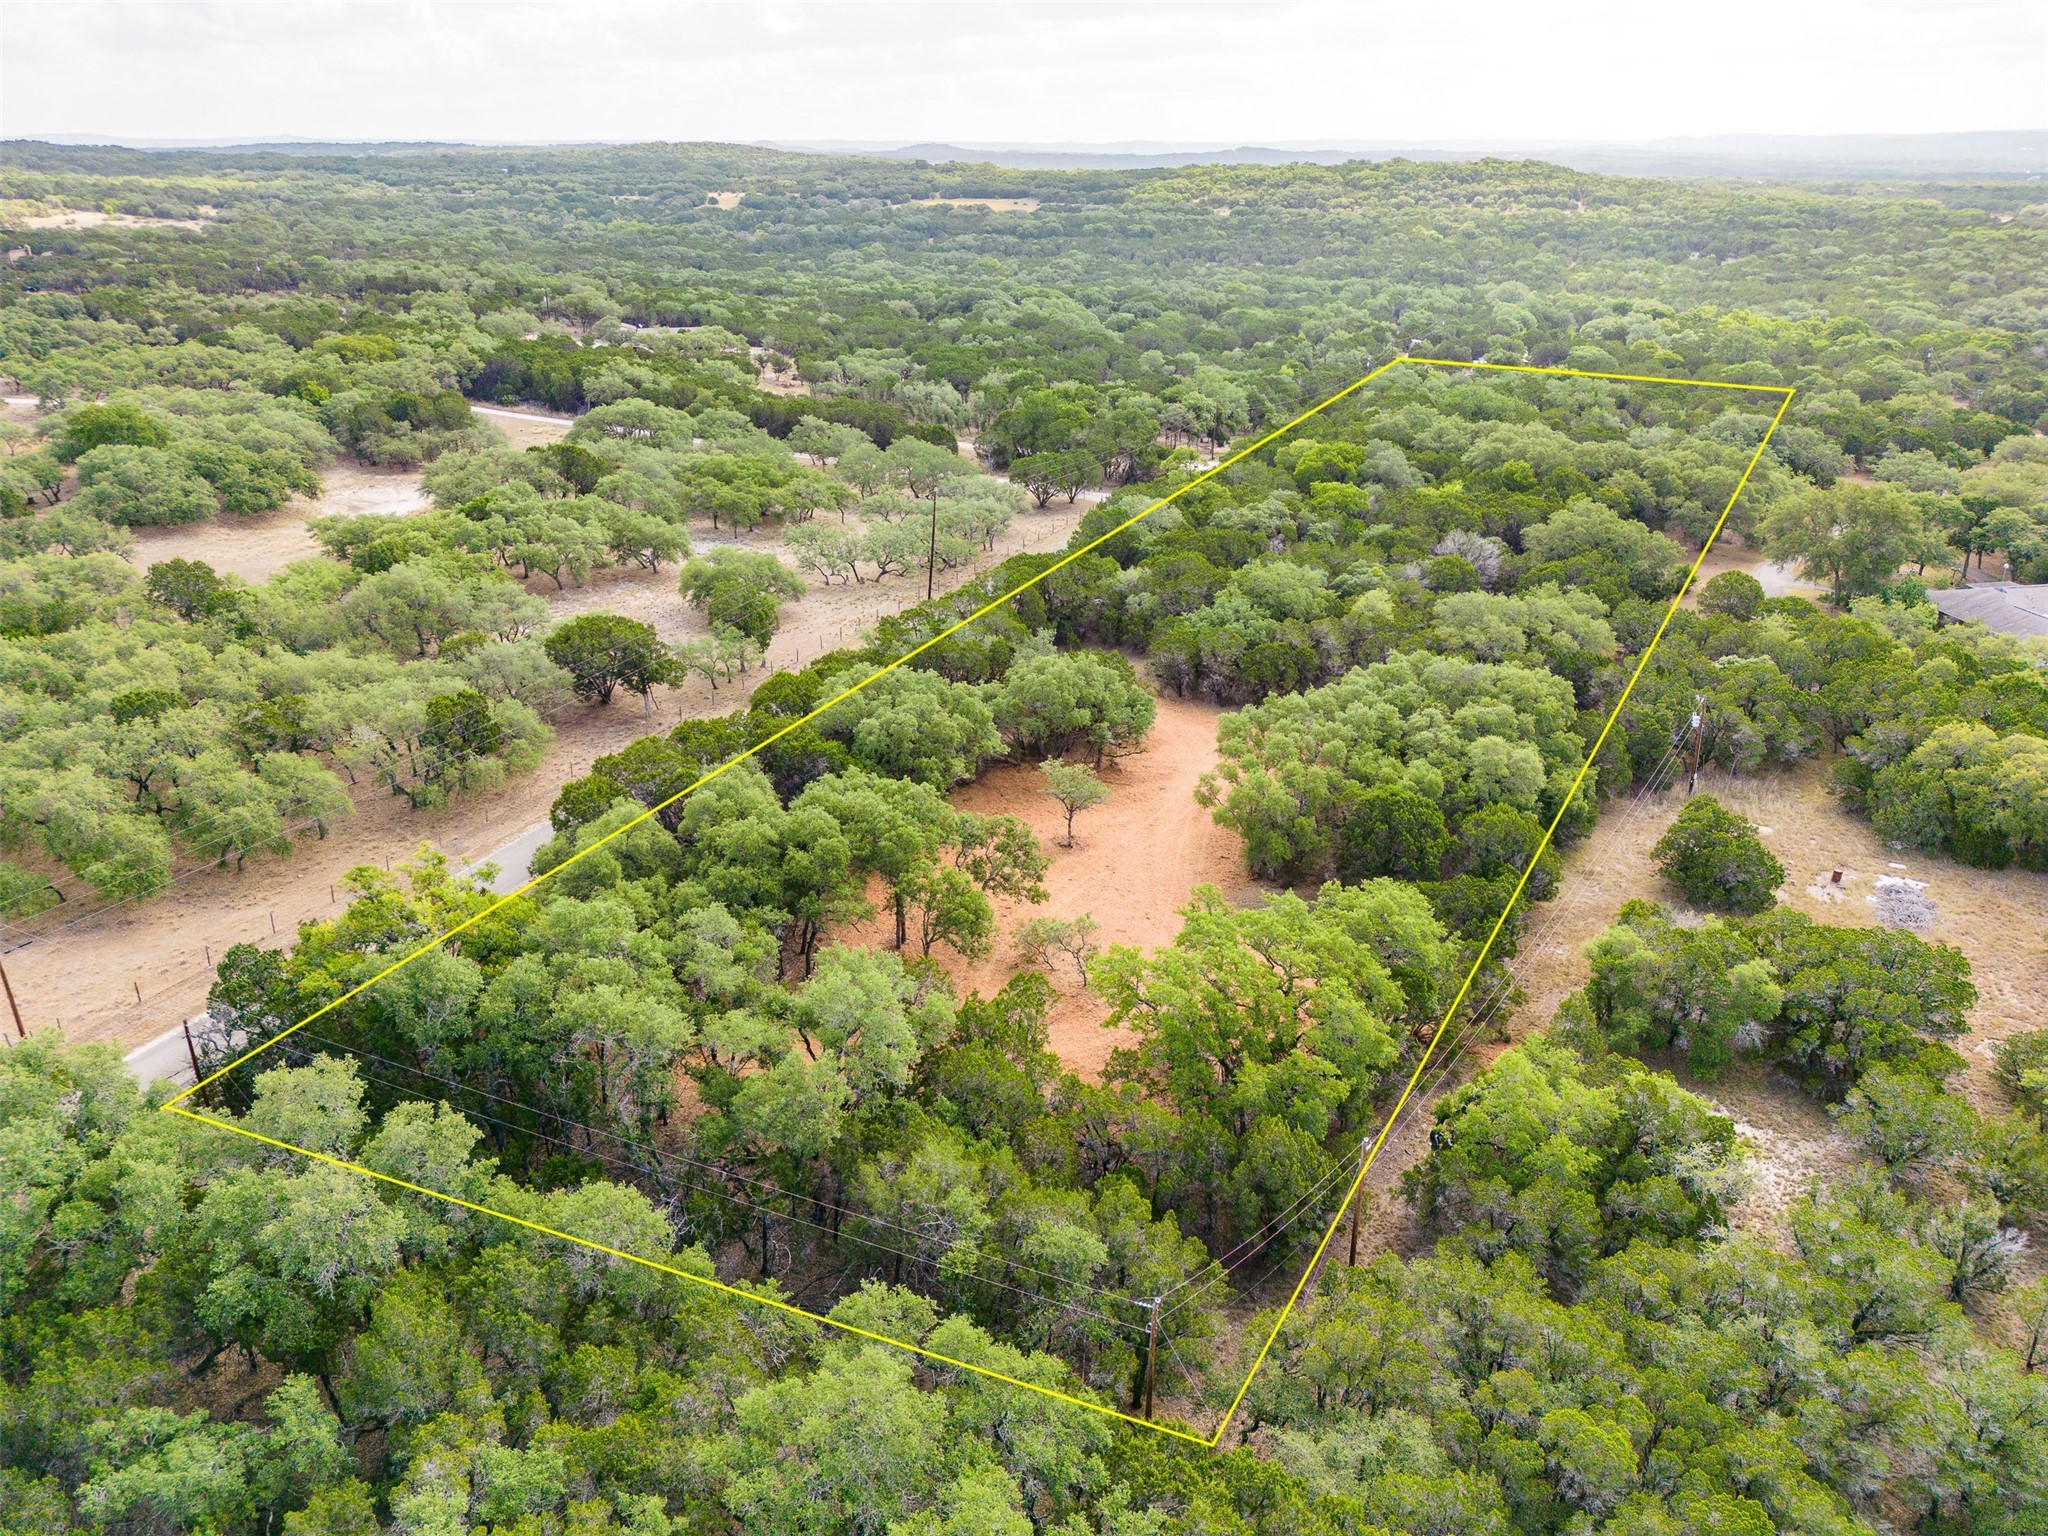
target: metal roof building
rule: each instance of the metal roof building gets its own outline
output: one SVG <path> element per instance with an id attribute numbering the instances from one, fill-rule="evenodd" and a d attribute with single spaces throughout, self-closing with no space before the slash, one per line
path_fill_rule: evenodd
<path id="1" fill-rule="evenodd" d="M 1976 621 L 1995 631 L 2022 637 L 2048 636 L 2048 585 L 2019 585 L 2001 583 L 1929 592 L 1928 599 L 1944 618 L 1951 621 Z"/>

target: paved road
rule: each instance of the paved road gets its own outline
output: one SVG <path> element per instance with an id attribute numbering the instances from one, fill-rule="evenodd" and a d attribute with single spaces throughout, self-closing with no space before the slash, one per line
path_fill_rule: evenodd
<path id="1" fill-rule="evenodd" d="M 482 857 L 463 864 L 463 871 L 487 862 L 499 865 L 499 872 L 488 885 L 493 894 L 508 895 L 529 879 L 531 862 L 536 851 L 554 835 L 550 823 L 543 821 L 528 827 L 507 842 Z M 162 1078 L 187 1086 L 193 1079 L 183 1025 L 179 1026 L 128 1053 L 125 1059 L 132 1073 L 144 1084 Z M 195 1031 L 207 1021 L 202 1014 L 190 1022 Z"/>
<path id="2" fill-rule="evenodd" d="M 160 1079 L 168 1079 L 180 1085 L 189 1085 L 193 1079 L 183 1025 L 128 1053 L 125 1059 L 132 1073 L 144 1084 Z M 195 1023 L 205 1023 L 203 1014 Z"/>
<path id="3" fill-rule="evenodd" d="M 485 405 L 471 402 L 471 412 L 488 416 L 551 423 L 560 423 L 566 428 L 574 424 L 574 417 L 537 410 L 524 410 Z"/>
<path id="4" fill-rule="evenodd" d="M 487 887 L 494 895 L 508 895 L 531 878 L 530 869 L 532 859 L 541 846 L 552 839 L 554 832 L 550 822 L 543 821 L 527 827 L 510 840 L 480 858 L 466 862 L 460 869 L 466 871 L 487 862 L 499 865 L 499 872 Z"/>

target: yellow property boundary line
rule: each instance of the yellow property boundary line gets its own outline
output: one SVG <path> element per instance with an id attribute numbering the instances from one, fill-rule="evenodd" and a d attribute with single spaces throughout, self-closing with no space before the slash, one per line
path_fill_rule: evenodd
<path id="1" fill-rule="evenodd" d="M 1403 356 L 1394 358 L 1219 463 L 1016 587 L 1004 593 L 575 854 L 409 952 L 395 962 L 162 1104 L 161 1110 L 533 1232 L 646 1267 L 753 1305 L 772 1309 L 1206 1448 L 1217 1447 L 1319 1264 L 1330 1242 L 1466 997 L 1538 862 L 1572 803 L 1775 433 L 1795 393 L 1793 388 L 1556 368 Z M 923 653 L 1207 481 L 1277 440 L 1402 363 L 1463 370 L 1482 370 L 1778 394 L 1781 403 L 1614 706 L 1490 932 L 1387 1117 L 1225 1414 L 1206 1437 L 848 1324 L 784 1301 L 551 1228 L 373 1170 L 360 1164 L 259 1134 L 234 1122 L 183 1107 L 193 1095 L 499 910 L 504 906 Z"/>

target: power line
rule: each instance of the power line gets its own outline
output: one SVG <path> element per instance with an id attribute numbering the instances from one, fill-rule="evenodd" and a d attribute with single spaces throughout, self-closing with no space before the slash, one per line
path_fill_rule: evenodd
<path id="1" fill-rule="evenodd" d="M 790 1193 L 782 1188 L 717 1165 L 708 1164 L 676 1152 L 666 1151 L 557 1113 L 513 1101 L 493 1091 L 398 1061 L 310 1032 L 306 1036 L 347 1054 L 357 1056 L 504 1104 L 524 1113 L 543 1116 L 565 1127 L 583 1130 L 588 1136 L 601 1137 L 631 1149 L 644 1151 L 660 1159 L 683 1164 L 717 1178 L 733 1180 L 782 1197 Z M 811 1196 L 813 1205 L 844 1218 L 882 1225 L 915 1240 L 924 1234 L 869 1212 L 857 1210 Z M 1062 1284 L 1072 1284 L 1067 1279 L 979 1249 L 969 1249 L 975 1257 L 1000 1261 L 1019 1271 Z M 1119 1294 L 1091 1287 L 1081 1287 L 1112 1301 L 1125 1299 Z M 517 1130 L 512 1122 L 498 1121 Z M 929 1263 L 930 1259 L 918 1258 L 916 1262 Z"/>
<path id="2" fill-rule="evenodd" d="M 660 1171 L 614 1154 L 593 1151 L 589 1146 L 580 1148 L 571 1140 L 510 1122 L 484 1112 L 466 1110 L 462 1112 L 560 1147 L 574 1155 L 595 1156 L 614 1167 L 653 1177 Z M 678 1175 L 674 1182 L 699 1193 L 725 1200 L 759 1216 L 806 1226 L 836 1241 L 845 1241 L 829 1228 L 792 1212 L 771 1210 L 725 1189 L 712 1188 Z M 1132 1328 L 1137 1326 L 1072 1302 L 1064 1302 L 977 1273 L 974 1280 L 1040 1304 L 1051 1303 L 1119 1328 Z M 375 1074 L 363 1073 L 365 1079 L 427 1103 L 435 1102 L 427 1094 Z M 922 1265 L 932 1264 L 931 1259 L 864 1238 L 853 1241 Z M 285 1047 L 285 1056 L 309 1061 L 313 1054 L 297 1044 Z M 1086 1286 L 1073 1287 L 1114 1301 L 1127 1299 Z M 653 1153 L 657 1165 L 668 1157 L 656 1149 Z M 790 1191 L 776 1191 L 792 1199 L 803 1198 Z"/>
<path id="3" fill-rule="evenodd" d="M 1226 1264 L 1219 1275 L 1189 1278 L 1165 1294 L 1170 1295 L 1195 1283 L 1204 1291 L 1229 1278 L 1306 1213 L 1306 1208 L 1350 1172 L 1350 1158 L 1341 1159 L 1284 1212 L 1222 1256 L 1226 1259 L 1244 1249 L 1244 1257 Z M 1403 1105 L 1385 1131 L 1386 1136 L 1440 1091 L 1463 1055 L 1513 992 L 1512 985 L 1499 988 L 1481 1009 L 1460 1027 L 1455 1044 L 1423 1093 Z M 1641 781 L 1615 826 L 1624 831 L 1638 819 L 1652 796 L 1663 792 L 1663 775 L 1680 757 L 1688 731 L 1679 733 L 1647 779 Z M 1581 882 L 1568 902 L 1549 915 L 1542 933 L 1528 935 L 1528 953 L 1532 956 L 1561 929 L 1588 895 L 1591 887 Z M 1246 1289 L 1253 1289 L 1278 1267 L 1282 1257 Z M 1171 1316 L 1197 1298 L 1191 1297 L 1162 1316 Z M 1512 961 L 1504 969 L 1512 979 L 1519 966 Z M 1351 1151 L 1352 1158 L 1361 1153 L 1370 1135 Z"/>
<path id="4" fill-rule="evenodd" d="M 360 1057 L 485 1098 L 527 1114 L 544 1117 L 567 1129 L 580 1129 L 591 1138 L 601 1138 L 664 1163 L 678 1163 L 719 1179 L 736 1181 L 775 1197 L 800 1198 L 793 1192 L 731 1170 L 638 1142 L 570 1117 L 510 1100 L 493 1091 L 401 1062 L 309 1032 L 303 1037 L 329 1046 L 349 1057 Z M 983 1249 L 967 1248 L 972 1257 L 1002 1264 L 1008 1269 L 1088 1292 L 1113 1303 L 1129 1300 L 1121 1294 L 1078 1283 Z M 814 1206 L 845 1219 L 883 1226 L 915 1241 L 925 1234 L 870 1212 L 850 1208 L 812 1196 L 802 1196 Z M 529 1135 L 575 1150 L 573 1142 L 479 1110 L 461 1109 L 456 1112 L 474 1115 L 522 1135 Z M 862 1237 L 851 1241 L 890 1252 L 921 1266 L 937 1262 L 927 1254 L 916 1254 Z M 365 1072 L 366 1078 L 428 1101 L 426 1093 Z M 838 1232 L 791 1214 L 786 1216 L 842 1241 Z M 705 1190 L 761 1210 L 766 1209 L 729 1192 Z M 687 1179 L 680 1181 L 694 1188 L 704 1188 Z M 784 1212 L 766 1212 L 784 1220 Z M 952 1245 L 947 1253 L 959 1251 L 959 1245 Z"/>
<path id="5" fill-rule="evenodd" d="M 142 901 L 152 900 L 180 884 L 218 869 L 230 856 L 239 860 L 268 848 L 275 838 L 266 838 L 245 847 L 231 848 L 214 858 L 202 859 L 170 874 L 164 882 L 146 891 L 104 902 L 62 924 L 54 924 L 28 934 L 23 944 L 48 934 L 63 933 L 80 924 Z M 951 602 L 979 582 L 985 587 L 995 570 L 968 569 L 958 586 L 927 602 Z M 295 839 L 307 831 L 341 818 L 311 817 L 281 829 L 275 836 Z M 535 716 L 551 726 L 558 723 L 579 705 L 571 700 L 546 711 L 534 710 Z M 351 815 L 362 810 L 366 801 L 378 798 L 373 794 L 358 795 L 352 769 L 350 783 L 342 786 L 351 804 Z M 194 806 L 190 813 L 208 815 L 218 822 L 224 814 L 203 806 Z M 26 934 L 23 924 L 0 921 L 0 933 L 10 928 Z M 877 626 L 895 615 L 877 613 L 870 627 Z M 312 760 L 332 772 L 332 767 L 315 756 Z M 698 719 L 719 717 L 693 714 L 684 718 Z M 759 665 L 768 676 L 765 653 Z M 377 787 L 374 778 L 365 790 L 373 791 Z"/>

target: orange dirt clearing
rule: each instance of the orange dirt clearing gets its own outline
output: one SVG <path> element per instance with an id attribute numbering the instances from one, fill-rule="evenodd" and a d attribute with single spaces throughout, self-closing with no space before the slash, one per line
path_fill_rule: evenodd
<path id="1" fill-rule="evenodd" d="M 1076 816 L 1074 849 L 1061 847 L 1065 814 L 1047 794 L 1036 764 L 999 765 L 953 795 L 955 807 L 980 814 L 1014 814 L 1033 828 L 1050 859 L 1044 904 L 997 900 L 998 938 L 987 958 L 965 962 L 943 946 L 933 951 L 963 996 L 972 991 L 990 997 L 1021 968 L 1011 937 L 1021 923 L 1034 916 L 1093 917 L 1100 925 L 1095 942 L 1153 949 L 1171 944 L 1182 926 L 1180 912 L 1196 884 L 1214 883 L 1236 904 L 1252 905 L 1266 889 L 1246 873 L 1241 837 L 1220 826 L 1194 798 L 1196 783 L 1218 760 L 1216 735 L 1219 707 L 1162 696 L 1155 726 L 1144 751 L 1105 765 L 1102 775 L 1112 794 L 1105 804 Z M 1061 958 L 1050 975 L 1058 996 L 1048 1022 L 1051 1048 L 1067 1067 L 1090 1079 L 1098 1078 L 1113 1049 L 1132 1040 L 1128 1032 L 1102 1028 L 1108 1009 L 1092 989 L 1083 989 L 1071 965 Z M 892 919 L 885 914 L 842 935 L 848 940 L 882 945 L 892 937 Z"/>

